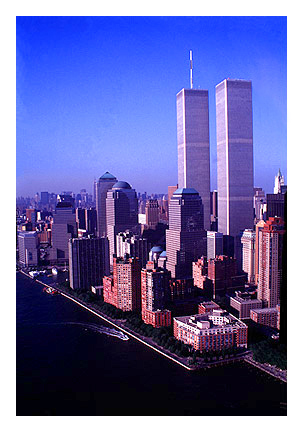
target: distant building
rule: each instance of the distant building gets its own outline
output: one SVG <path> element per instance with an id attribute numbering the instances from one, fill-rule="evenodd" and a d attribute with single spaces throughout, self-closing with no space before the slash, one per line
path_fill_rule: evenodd
<path id="1" fill-rule="evenodd" d="M 173 319 L 174 331 L 174 337 L 186 344 L 191 346 L 196 350 L 203 352 L 215 351 L 235 347 L 240 347 L 247 348 L 247 335 L 248 329 L 247 325 L 224 310 L 218 308 L 204 314 L 198 314 L 191 316 L 176 317 Z"/>
<path id="2" fill-rule="evenodd" d="M 278 311 L 276 307 L 274 308 L 252 309 L 250 312 L 250 318 L 255 322 L 259 324 L 268 326 L 274 328 L 278 328 L 279 311 Z"/>
<path id="3" fill-rule="evenodd" d="M 18 231 L 18 240 L 19 260 L 19 264 L 23 267 L 29 267 L 38 265 L 38 236 L 36 231 Z"/>
<path id="4" fill-rule="evenodd" d="M 239 236 L 241 231 L 247 228 L 252 229 L 254 224 L 253 201 L 253 134 L 252 111 L 252 85 L 251 81 L 235 79 L 226 79 L 216 86 L 216 113 L 217 147 L 218 201 L 218 231 L 234 237 Z"/>
<path id="5" fill-rule="evenodd" d="M 223 255 L 223 234 L 218 232 L 211 231 L 207 231 L 207 259 L 213 259 L 217 257 L 215 256 L 222 255 Z"/>
<path id="6" fill-rule="evenodd" d="M 274 190 L 274 194 L 278 194 L 281 193 L 281 187 L 285 185 L 285 182 L 284 177 L 281 173 L 280 168 L 276 177 L 275 175 L 275 183 Z"/>
<path id="7" fill-rule="evenodd" d="M 256 235 L 255 231 L 249 229 L 244 230 L 241 238 L 242 248 L 242 268 L 244 272 L 248 274 L 248 283 L 255 283 L 255 245 Z"/>
<path id="8" fill-rule="evenodd" d="M 86 222 L 85 213 L 85 209 L 83 208 L 78 207 L 77 209 L 76 207 L 76 216 L 77 228 L 82 230 L 86 230 Z"/>
<path id="9" fill-rule="evenodd" d="M 282 275 L 282 263 L 283 241 L 283 237 L 285 232 L 284 225 L 284 221 L 280 218 L 270 218 L 259 233 L 259 269 L 258 292 L 258 299 L 263 300 L 263 306 L 274 308 L 280 303 L 280 290 Z"/>
<path id="10" fill-rule="evenodd" d="M 277 194 L 267 194 L 267 206 L 266 217 L 267 221 L 270 217 L 279 217 L 283 219 L 284 219 L 285 205 L 285 194 L 279 193 Z"/>
<path id="11" fill-rule="evenodd" d="M 169 228 L 166 232 L 166 245 L 167 259 L 166 268 L 170 271 L 173 278 L 187 278 L 192 276 L 192 263 L 206 253 L 205 248 L 206 234 L 203 225 L 203 207 L 201 199 L 197 191 L 192 188 L 186 189 L 182 188 L 175 191 L 169 205 Z"/>
<path id="12" fill-rule="evenodd" d="M 238 296 L 236 292 L 236 296 L 230 298 L 230 306 L 235 309 L 239 312 L 239 319 L 249 319 L 250 317 L 250 313 L 251 309 L 257 309 L 262 308 L 262 301 L 257 299 L 252 299 L 251 296 L 245 297 Z"/>
<path id="13" fill-rule="evenodd" d="M 97 231 L 97 212 L 95 208 L 86 208 L 85 211 L 85 220 L 86 232 L 89 234 L 96 235 Z"/>
<path id="14" fill-rule="evenodd" d="M 97 236 L 100 237 L 107 235 L 106 209 L 106 203 L 107 193 L 117 181 L 116 177 L 111 174 L 107 171 L 100 177 L 98 181 L 95 182 L 95 195 L 97 215 Z"/>
<path id="15" fill-rule="evenodd" d="M 211 222 L 210 231 L 214 231 L 217 232 L 218 230 L 218 193 L 215 189 L 214 191 L 210 192 L 210 206 L 211 218 Z"/>
<path id="16" fill-rule="evenodd" d="M 141 307 L 143 320 L 146 324 L 150 324 L 154 327 L 171 326 L 171 312 L 166 309 L 167 298 L 169 290 L 169 285 L 170 273 L 166 270 L 155 268 L 147 268 L 141 270 L 141 296 L 142 300 Z"/>
<path id="17" fill-rule="evenodd" d="M 113 277 L 104 277 L 103 282 L 103 291 L 104 301 L 113 305 L 117 308 L 126 311 L 135 311 L 141 309 L 141 269 L 139 261 L 137 258 L 122 259 L 123 258 L 113 258 Z"/>
<path id="18" fill-rule="evenodd" d="M 145 211 L 146 217 L 146 224 L 149 229 L 155 229 L 159 222 L 159 218 L 160 210 L 158 202 L 156 199 L 149 199 L 146 203 Z"/>
<path id="19" fill-rule="evenodd" d="M 107 192 L 106 205 L 107 236 L 109 240 L 110 259 L 111 267 L 112 268 L 113 257 L 117 255 L 116 244 L 116 237 L 118 233 L 130 230 L 137 233 L 138 229 L 138 202 L 136 193 L 127 182 L 119 181 L 114 184 L 112 188 Z"/>
<path id="20" fill-rule="evenodd" d="M 109 259 L 108 240 L 105 236 L 101 238 L 74 238 L 69 240 L 69 273 L 70 287 L 73 289 L 89 289 L 93 285 L 101 285 L 105 275 L 109 275 Z"/>
<path id="21" fill-rule="evenodd" d="M 261 189 L 263 188 L 256 187 L 258 188 L 254 188 L 254 194 L 253 203 L 255 215 L 255 221 L 258 222 L 258 221 L 263 219 L 264 217 L 264 206 L 266 203 L 266 199 L 265 192 Z"/>

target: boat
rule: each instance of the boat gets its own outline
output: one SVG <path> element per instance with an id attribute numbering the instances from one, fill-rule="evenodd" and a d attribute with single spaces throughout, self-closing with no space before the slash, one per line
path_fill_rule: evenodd
<path id="1" fill-rule="evenodd" d="M 57 275 L 58 273 L 58 269 L 55 267 L 53 267 L 51 271 L 53 275 Z"/>
<path id="2" fill-rule="evenodd" d="M 36 271 L 30 271 L 29 274 L 33 280 L 35 278 L 40 274 L 40 272 Z"/>
<path id="3" fill-rule="evenodd" d="M 46 287 L 48 288 L 44 288 L 43 291 L 51 295 L 53 295 L 57 294 L 57 291 L 54 289 L 50 287 Z"/>

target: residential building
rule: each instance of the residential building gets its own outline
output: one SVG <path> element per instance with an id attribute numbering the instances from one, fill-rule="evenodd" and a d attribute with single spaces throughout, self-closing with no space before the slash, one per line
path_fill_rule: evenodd
<path id="1" fill-rule="evenodd" d="M 212 313 L 214 309 L 215 310 L 219 310 L 221 309 L 219 305 L 216 303 L 212 301 L 207 301 L 200 303 L 198 306 L 198 312 L 199 314 Z"/>
<path id="2" fill-rule="evenodd" d="M 193 188 L 198 191 L 204 208 L 203 213 L 203 217 L 204 229 L 210 230 L 210 159 L 209 136 L 209 121 L 208 90 L 182 89 L 177 95 L 177 131 L 178 153 L 178 186 L 180 189 L 189 188 Z"/>
<path id="3" fill-rule="evenodd" d="M 263 301 L 263 307 L 275 308 L 280 302 L 280 290 L 282 274 L 282 263 L 283 237 L 285 232 L 284 225 L 284 221 L 280 218 L 273 217 L 269 219 L 259 233 L 259 269 L 258 292 L 258 298 Z"/>
<path id="4" fill-rule="evenodd" d="M 230 306 L 235 309 L 239 312 L 239 319 L 249 319 L 250 317 L 250 312 L 253 308 L 253 310 L 257 309 L 262 308 L 262 301 L 258 299 L 252 299 L 251 296 L 246 296 L 242 297 L 237 291 L 235 297 L 231 297 L 230 300 Z"/>
<path id="5" fill-rule="evenodd" d="M 248 283 L 255 283 L 255 245 L 256 235 L 255 231 L 249 229 L 244 230 L 241 238 L 242 248 L 242 268 L 244 272 L 248 274 Z"/>
<path id="6" fill-rule="evenodd" d="M 252 309 L 250 312 L 250 318 L 255 322 L 262 325 L 268 326 L 274 328 L 278 328 L 279 312 L 276 307 L 272 307 L 274 308 L 264 308 Z"/>
<path id="7" fill-rule="evenodd" d="M 116 251 L 118 257 L 124 258 L 125 256 L 138 258 L 142 269 L 146 264 L 149 258 L 149 254 L 148 250 L 149 248 L 147 239 L 140 236 L 141 235 L 135 234 L 129 230 L 124 231 L 126 232 L 121 232 L 117 234 L 116 239 Z"/>
<path id="8" fill-rule="evenodd" d="M 192 263 L 192 274 L 194 286 L 195 286 L 200 289 L 204 289 L 204 284 L 206 280 L 207 276 L 208 266 L 206 257 L 202 257 L 196 261 Z"/>
<path id="9" fill-rule="evenodd" d="M 258 284 L 259 276 L 259 232 L 262 230 L 265 225 L 265 221 L 263 220 L 261 220 L 256 224 L 255 229 L 255 282 L 256 286 Z"/>
<path id="10" fill-rule="evenodd" d="M 103 278 L 103 291 L 104 301 L 113 305 L 117 308 L 126 311 L 133 311 L 141 309 L 141 269 L 139 261 L 137 258 L 132 258 L 124 259 L 113 257 L 113 276 L 111 277 L 107 276 Z"/>
<path id="11" fill-rule="evenodd" d="M 176 317 L 173 319 L 174 333 L 175 338 L 201 352 L 215 351 L 235 347 L 240 347 L 247 348 L 247 337 L 248 329 L 247 325 L 227 312 L 221 309 L 214 309 L 210 312 L 188 316 Z"/>

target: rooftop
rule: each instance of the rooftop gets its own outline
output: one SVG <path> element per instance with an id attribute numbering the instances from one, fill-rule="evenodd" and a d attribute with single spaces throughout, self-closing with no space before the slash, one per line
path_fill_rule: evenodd
<path id="1" fill-rule="evenodd" d="M 127 182 L 123 181 L 119 181 L 117 182 L 113 185 L 112 189 L 131 189 L 131 187 Z"/>
<path id="2" fill-rule="evenodd" d="M 173 195 L 182 195 L 182 194 L 186 195 L 197 194 L 198 196 L 198 192 L 193 188 L 178 188 L 174 193 Z"/>
<path id="3" fill-rule="evenodd" d="M 100 179 L 105 180 L 116 180 L 116 177 L 115 177 L 110 173 L 107 171 L 100 177 Z"/>

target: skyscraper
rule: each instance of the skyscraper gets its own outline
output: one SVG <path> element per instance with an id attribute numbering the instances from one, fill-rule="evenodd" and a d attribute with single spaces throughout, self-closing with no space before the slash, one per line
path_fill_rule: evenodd
<path id="1" fill-rule="evenodd" d="M 217 138 L 217 170 L 218 192 L 218 231 L 226 235 L 237 236 L 246 228 L 253 229 L 253 137 L 252 114 L 252 85 L 251 81 L 232 79 L 226 79 L 216 86 L 216 116 Z"/>
<path id="2" fill-rule="evenodd" d="M 275 179 L 274 194 L 282 193 L 281 192 L 281 186 L 284 186 L 285 184 L 284 177 L 281 173 L 280 168 L 276 177 L 275 175 Z"/>
<path id="3" fill-rule="evenodd" d="M 68 243 L 69 239 L 77 236 L 77 226 L 75 210 L 72 203 L 68 201 L 62 201 L 57 204 L 53 215 L 52 232 L 52 248 L 50 253 L 50 257 L 51 261 L 55 261 L 59 264 L 60 263 L 68 263 Z"/>
<path id="4" fill-rule="evenodd" d="M 142 237 L 137 234 L 135 234 L 131 231 L 127 230 L 124 232 L 120 232 L 116 237 L 116 253 L 118 257 L 124 258 L 126 255 L 130 257 L 138 258 L 141 266 L 141 268 L 145 267 L 147 261 L 149 257 L 149 248 L 147 239 Z"/>
<path id="5" fill-rule="evenodd" d="M 38 233 L 35 231 L 24 231 L 22 232 L 18 232 L 18 242 L 19 260 L 19 264 L 23 267 L 34 266 L 38 266 Z"/>
<path id="6" fill-rule="evenodd" d="M 255 283 L 255 243 L 256 235 L 255 231 L 250 229 L 246 229 L 243 233 L 241 240 L 242 246 L 242 270 L 248 274 L 248 283 Z"/>
<path id="7" fill-rule="evenodd" d="M 212 259 L 216 258 L 217 255 L 223 255 L 223 234 L 218 232 L 211 231 L 207 231 L 207 259 Z"/>
<path id="8" fill-rule="evenodd" d="M 102 238 L 74 238 L 69 240 L 69 273 L 70 285 L 72 289 L 89 289 L 91 285 L 101 285 L 104 276 L 109 274 L 109 260 L 108 239 L 104 237 Z"/>
<path id="9" fill-rule="evenodd" d="M 205 233 L 203 225 L 203 207 L 201 199 L 197 191 L 192 188 L 180 188 L 175 191 L 169 205 L 169 228 L 166 232 L 166 244 L 167 260 L 166 267 L 171 273 L 171 278 L 187 278 L 192 277 L 192 262 L 195 261 L 205 253 Z"/>
<path id="10" fill-rule="evenodd" d="M 259 270 L 258 293 L 258 299 L 262 300 L 264 305 L 270 308 L 273 308 L 280 303 L 280 291 L 282 275 L 282 261 L 283 237 L 285 233 L 284 221 L 280 218 L 276 217 L 271 217 L 267 222 L 259 233 Z"/>
<path id="11" fill-rule="evenodd" d="M 112 187 L 117 181 L 116 177 L 109 173 L 110 172 L 105 172 L 99 179 L 99 180 L 95 182 L 95 187 L 96 189 L 95 194 L 97 214 L 97 236 L 100 237 L 107 235 L 106 218 L 106 203 L 107 191 L 112 188 Z"/>
<path id="12" fill-rule="evenodd" d="M 208 90 L 182 89 L 177 95 L 177 131 L 178 153 L 178 188 L 193 188 L 198 191 L 201 198 L 204 209 L 204 229 L 210 230 L 210 160 L 209 137 Z"/>
<path id="13" fill-rule="evenodd" d="M 112 188 L 107 192 L 106 205 L 107 236 L 109 240 L 110 264 L 112 270 L 113 255 L 116 254 L 116 235 L 127 230 L 130 230 L 137 234 L 138 226 L 138 202 L 136 193 L 127 182 L 119 181 L 114 184 Z"/>
<path id="14" fill-rule="evenodd" d="M 149 229 L 155 229 L 159 222 L 160 207 L 159 206 L 157 199 L 149 199 L 146 203 L 145 211 L 146 217 L 146 225 L 147 225 Z"/>

